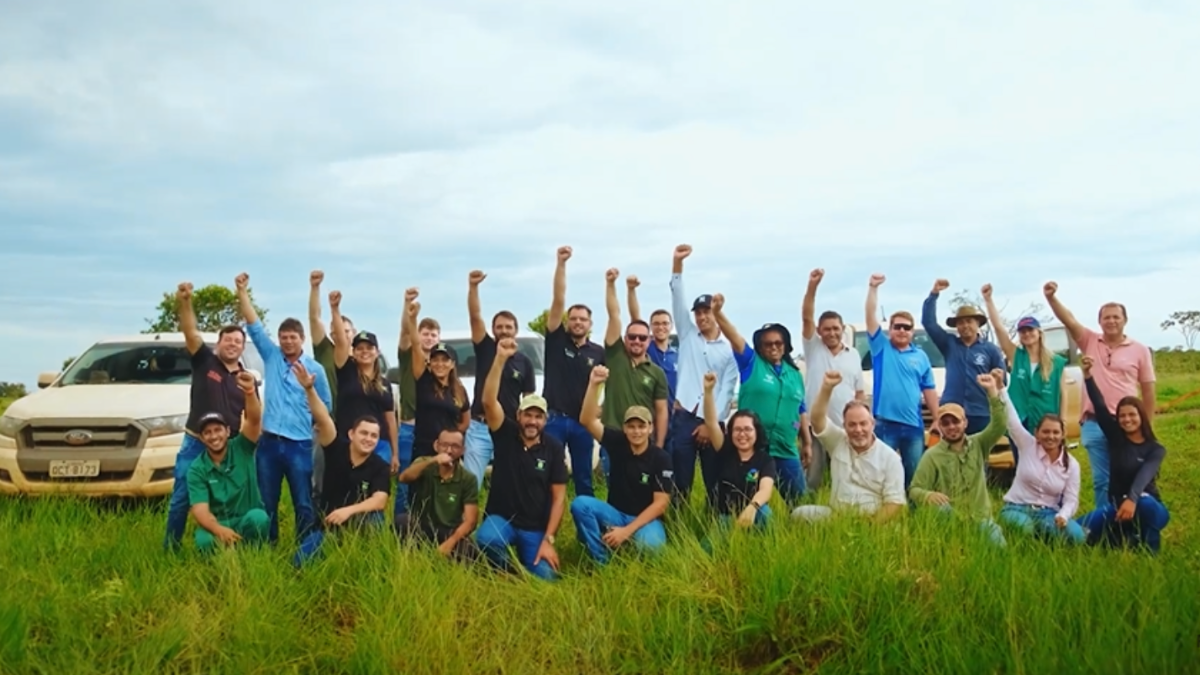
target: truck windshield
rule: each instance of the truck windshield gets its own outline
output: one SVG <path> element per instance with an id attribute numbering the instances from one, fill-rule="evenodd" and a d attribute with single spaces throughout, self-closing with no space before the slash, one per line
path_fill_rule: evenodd
<path id="1" fill-rule="evenodd" d="M 93 346 L 72 362 L 59 381 L 58 386 L 97 384 L 190 384 L 192 372 L 191 356 L 182 342 L 142 342 L 137 343 L 101 343 Z M 262 374 L 264 365 L 253 345 L 248 341 L 242 359 L 244 367 Z"/>
<path id="2" fill-rule="evenodd" d="M 444 339 L 446 345 L 455 356 L 457 376 L 461 378 L 471 378 L 479 375 L 476 371 L 476 359 L 471 338 Z M 535 373 L 540 376 L 544 374 L 543 357 L 544 342 L 540 339 L 535 337 L 517 337 L 518 350 L 532 361 Z M 399 382 L 399 368 L 393 368 L 387 371 L 389 379 L 393 382 Z"/>

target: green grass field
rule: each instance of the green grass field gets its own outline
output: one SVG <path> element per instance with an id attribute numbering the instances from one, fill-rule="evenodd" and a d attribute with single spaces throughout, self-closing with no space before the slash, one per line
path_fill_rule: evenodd
<path id="1" fill-rule="evenodd" d="M 668 552 L 653 561 L 619 558 L 605 570 L 586 565 L 567 519 L 560 541 L 566 577 L 554 585 L 446 564 L 428 551 L 401 550 L 389 536 L 349 540 L 300 573 L 287 564 L 291 549 L 233 551 L 210 560 L 162 554 L 163 505 L 0 499 L 0 672 L 9 673 L 731 673 L 872 672 L 963 673 L 1200 673 L 1200 396 L 1159 418 L 1155 428 L 1170 452 L 1159 483 L 1172 514 L 1160 558 L 1120 551 L 1055 548 L 1011 536 L 1008 550 L 994 550 L 980 540 L 973 528 L 936 526 L 918 515 L 894 526 L 878 527 L 852 520 L 808 528 L 779 519 L 767 533 L 719 537 L 714 556 L 702 551 L 694 527 L 676 527 Z M 1160 403 L 1200 388 L 1200 373 L 1161 373 Z M 1090 473 L 1085 467 L 1084 508 L 1091 507 Z M 1073 456 L 1086 465 L 1082 447 Z"/>

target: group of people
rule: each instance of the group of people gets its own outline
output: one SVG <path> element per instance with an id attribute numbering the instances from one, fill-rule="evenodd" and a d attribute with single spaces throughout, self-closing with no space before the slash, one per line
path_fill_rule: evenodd
<path id="1" fill-rule="evenodd" d="M 941 327 L 935 307 L 948 282 L 938 279 L 922 311 L 921 324 L 946 359 L 945 386 L 939 397 L 927 354 L 912 343 L 916 320 L 904 310 L 879 318 L 876 298 L 885 276 L 870 276 L 865 309 L 874 384 L 868 404 L 860 355 L 844 343 L 844 320 L 836 311 L 814 312 L 823 269 L 810 273 L 800 313 L 804 373 L 793 359 L 792 333 L 781 323 L 766 324 L 746 338 L 729 320 L 721 294 L 685 295 L 683 276 L 691 246 L 675 248 L 670 283 L 673 310 L 657 309 L 643 320 L 634 276 L 625 278 L 628 320 L 621 316 L 617 269 L 607 270 L 603 345 L 591 341 L 592 309 L 566 301 L 570 247 L 559 247 L 545 337 L 545 382 L 539 396 L 533 362 L 517 349 L 518 320 L 509 310 L 494 314 L 488 331 L 478 294 L 486 274 L 469 273 L 467 303 L 478 376 L 470 393 L 456 375 L 456 354 L 440 341 L 440 324 L 422 315 L 416 287 L 405 291 L 399 340 L 399 401 L 385 373 L 377 337 L 341 314 L 341 293 L 329 293 L 329 330 L 322 321 L 321 271 L 310 274 L 309 328 L 314 357 L 304 354 L 305 327 L 293 317 L 281 322 L 273 343 L 250 303 L 246 273 L 234 280 L 245 325 L 221 329 L 215 349 L 203 344 L 191 306 L 191 284 L 178 286 L 179 321 L 193 359 L 192 404 L 168 518 L 166 547 L 180 545 L 189 509 L 196 522 L 196 547 L 207 550 L 245 540 L 277 541 L 281 483 L 286 477 L 296 518 L 297 566 L 317 554 L 327 539 L 350 529 L 384 526 L 394 476 L 397 484 L 390 522 L 402 539 L 430 544 L 460 561 L 482 556 L 502 570 L 524 569 L 547 580 L 558 575 L 557 534 L 567 509 L 568 455 L 575 496 L 569 507 L 579 541 L 598 564 L 625 546 L 654 552 L 668 541 L 664 516 L 688 502 L 698 460 L 708 507 L 728 526 L 761 527 L 771 519 L 770 501 L 777 490 L 795 520 L 814 522 L 848 512 L 887 522 L 918 506 L 975 520 L 993 542 L 1004 545 L 1003 528 L 1078 543 L 1138 544 L 1156 552 L 1169 515 L 1154 482 L 1165 452 L 1152 433 L 1154 374 L 1149 349 L 1125 335 L 1126 309 L 1115 303 L 1100 308 L 1100 333 L 1084 327 L 1060 302 L 1053 281 L 1043 288 L 1050 307 L 1082 349 L 1087 395 L 1081 424 L 1096 487 L 1095 509 L 1078 518 L 1080 469 L 1065 448 L 1063 357 L 1047 350 L 1037 318 L 1022 317 L 1011 340 L 985 286 L 986 310 L 963 306 Z M 1016 476 L 995 519 L 984 472 L 992 448 L 1007 433 L 1018 461 Z M 263 401 L 239 362 L 247 334 L 265 361 Z M 594 444 L 600 445 L 608 499 L 594 496 L 592 461 Z M 827 466 L 831 488 L 828 505 L 803 504 L 805 493 L 823 482 Z M 927 448 L 922 403 L 932 413 L 936 442 Z M 482 520 L 478 502 L 489 463 L 492 473 Z M 998 345 L 982 337 L 990 318 Z"/>

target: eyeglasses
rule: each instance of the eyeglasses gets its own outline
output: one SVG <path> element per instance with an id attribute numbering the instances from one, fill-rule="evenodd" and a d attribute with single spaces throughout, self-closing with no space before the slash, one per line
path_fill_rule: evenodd
<path id="1" fill-rule="evenodd" d="M 779 340 L 772 341 L 763 341 L 762 344 L 763 348 L 781 348 L 784 346 L 784 342 Z"/>
<path id="2" fill-rule="evenodd" d="M 452 451 L 461 450 L 465 449 L 463 444 L 456 443 L 452 443 L 438 442 L 437 444 L 439 448 Z"/>
<path id="3" fill-rule="evenodd" d="M 649 340 L 649 336 L 641 334 L 627 334 L 625 339 L 640 342 L 645 342 Z"/>
<path id="4" fill-rule="evenodd" d="M 913 325 L 907 324 L 892 324 L 891 329 L 899 331 L 913 331 Z"/>

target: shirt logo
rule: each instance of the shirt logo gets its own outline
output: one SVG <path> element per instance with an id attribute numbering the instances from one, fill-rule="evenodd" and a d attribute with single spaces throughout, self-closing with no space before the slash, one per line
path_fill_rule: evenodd
<path id="1" fill-rule="evenodd" d="M 370 487 L 368 482 L 364 481 L 360 483 L 360 495 L 366 495 Z"/>
<path id="2" fill-rule="evenodd" d="M 673 476 L 673 471 L 671 470 L 664 470 L 661 475 L 665 478 L 672 478 Z"/>
<path id="3" fill-rule="evenodd" d="M 974 364 L 978 366 L 986 366 L 986 359 L 985 355 L 981 353 L 976 353 L 973 358 Z"/>
<path id="4" fill-rule="evenodd" d="M 536 470 L 541 471 L 545 470 L 545 460 L 539 458 L 536 463 Z"/>
<path id="5" fill-rule="evenodd" d="M 457 495 L 456 495 L 452 493 L 447 495 L 447 498 L 450 503 L 455 503 Z"/>
<path id="6" fill-rule="evenodd" d="M 587 360 L 587 365 L 592 368 L 595 364 L 594 360 L 592 357 L 588 357 Z"/>
<path id="7" fill-rule="evenodd" d="M 512 373 L 512 377 L 517 380 L 521 379 L 522 375 L 521 371 L 513 370 Z"/>
<path id="8" fill-rule="evenodd" d="M 640 477 L 640 480 L 641 484 L 648 484 L 650 476 L 648 474 L 642 473 Z"/>
<path id="9" fill-rule="evenodd" d="M 747 483 L 757 483 L 759 479 L 759 473 L 758 469 L 750 469 L 746 476 Z"/>
<path id="10" fill-rule="evenodd" d="M 643 379 L 643 384 L 648 387 L 651 387 L 653 384 L 653 380 L 652 378 L 648 376 L 644 376 Z"/>

